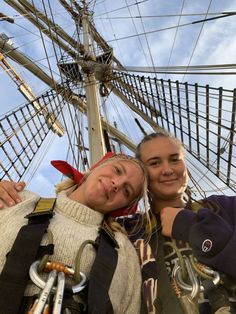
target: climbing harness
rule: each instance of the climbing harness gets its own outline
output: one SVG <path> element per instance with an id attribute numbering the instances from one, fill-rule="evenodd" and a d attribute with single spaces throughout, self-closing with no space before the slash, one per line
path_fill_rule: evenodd
<path id="1" fill-rule="evenodd" d="M 119 247 L 112 231 L 106 223 L 103 223 L 96 241 L 88 240 L 83 243 L 78 250 L 74 268 L 55 261 L 50 261 L 53 251 L 53 237 L 52 232 L 48 228 L 50 219 L 52 218 L 55 199 L 43 199 L 41 198 L 32 213 L 26 216 L 28 219 L 28 225 L 23 226 L 18 233 L 16 239 L 10 252 L 7 256 L 6 262 L 0 277 L 0 305 L 1 313 L 8 314 L 59 314 L 96 313 L 113 314 L 113 309 L 108 292 L 116 267 L 118 258 L 118 254 L 117 250 Z M 89 275 L 89 281 L 86 277 L 80 270 L 80 260 L 84 249 L 87 244 L 93 245 L 96 252 L 96 256 Z M 24 297 L 24 293 L 28 282 L 29 277 L 34 285 L 38 287 L 40 291 L 37 295 L 29 297 Z M 40 245 L 43 235 L 47 232 L 49 245 L 45 246 Z M 73 285 L 66 282 L 66 277 L 71 282 L 76 282 Z M 49 274 L 45 280 L 46 273 Z M 22 248 L 27 248 L 27 250 L 22 250 Z M 101 269 L 106 270 L 102 273 Z"/>

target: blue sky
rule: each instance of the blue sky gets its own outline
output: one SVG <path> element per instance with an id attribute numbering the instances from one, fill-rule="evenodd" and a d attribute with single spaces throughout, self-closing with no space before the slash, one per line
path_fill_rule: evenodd
<path id="1" fill-rule="evenodd" d="M 179 14 L 182 7 L 182 13 L 188 14 L 193 13 L 206 13 L 209 8 L 209 13 L 216 13 L 236 11 L 236 2 L 229 0 L 221 1 L 215 0 L 211 1 L 201 0 L 197 1 L 191 0 L 156 0 L 138 1 L 140 5 L 133 5 L 138 2 L 134 0 L 97 0 L 95 6 L 90 2 L 94 12 L 93 18 L 96 26 L 103 36 L 113 48 L 115 56 L 126 66 L 141 66 L 194 65 L 235 63 L 236 42 L 235 38 L 236 30 L 236 17 L 234 16 L 197 24 L 180 27 L 176 33 L 176 27 L 169 30 L 161 31 L 159 30 L 177 25 L 185 24 L 204 18 L 204 15 L 194 16 L 186 16 L 179 19 L 179 16 L 163 17 L 155 17 L 153 16 Z M 48 65 L 39 32 L 34 26 L 3 1 L 1 1 L 0 12 L 15 18 L 15 24 L 11 24 L 4 21 L 0 21 L 0 33 L 5 33 L 9 36 L 16 47 L 29 56 L 49 74 Z M 53 170 L 49 163 L 51 159 L 65 159 L 66 145 L 66 137 L 60 138 L 55 138 L 54 143 L 48 148 L 46 156 L 30 184 L 29 188 L 46 196 L 53 194 L 53 184 L 60 179 L 60 175 Z M 24 97 L 18 92 L 16 86 L 0 68 L 0 115 L 25 102 Z M 174 80 L 185 81 L 218 87 L 221 86 L 232 90 L 236 85 L 236 76 L 208 76 L 172 75 L 164 78 L 170 78 Z M 110 120 L 116 121 L 126 134 L 133 135 L 137 144 L 143 135 L 139 132 L 132 134 L 132 127 L 127 128 L 130 122 L 121 113 L 122 106 L 115 96 L 111 96 L 108 115 Z M 72 21 L 61 5 L 55 1 L 50 1 L 55 19 L 69 34 L 73 35 L 75 29 Z M 48 87 L 19 65 L 9 60 L 15 69 L 38 95 Z M 45 44 L 55 80 L 59 79 L 55 55 L 50 41 L 45 37 Z M 43 9 L 42 1 L 33 1 L 37 7 Z M 134 36 L 145 31 L 148 35 Z M 48 9 L 48 1 L 44 0 L 45 5 Z M 148 17 L 136 18 L 141 14 Z"/>

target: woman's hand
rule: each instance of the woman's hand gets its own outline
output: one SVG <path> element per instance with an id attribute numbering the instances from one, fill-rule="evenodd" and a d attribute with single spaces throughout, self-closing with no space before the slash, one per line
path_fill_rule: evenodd
<path id="1" fill-rule="evenodd" d="M 16 182 L 4 180 L 0 182 L 0 209 L 3 208 L 5 202 L 8 206 L 13 206 L 16 204 L 21 202 L 22 201 L 18 193 L 24 189 L 26 184 L 22 181 L 20 182 Z"/>

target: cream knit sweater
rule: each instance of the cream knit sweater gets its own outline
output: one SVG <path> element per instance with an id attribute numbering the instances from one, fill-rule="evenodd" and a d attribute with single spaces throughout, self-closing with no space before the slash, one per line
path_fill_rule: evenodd
<path id="1" fill-rule="evenodd" d="M 55 248 L 52 260 L 61 262 L 74 267 L 75 258 L 79 247 L 84 241 L 89 239 L 94 240 L 97 238 L 99 229 L 104 215 L 68 198 L 65 192 L 61 192 L 57 199 L 55 209 L 55 215 L 51 220 L 49 227 L 53 234 Z M 114 309 L 114 313 L 119 314 L 137 314 L 140 312 L 141 288 L 141 277 L 140 268 L 137 255 L 133 246 L 126 236 L 120 232 L 116 232 L 115 237 L 119 244 L 120 248 L 118 252 L 118 262 L 109 291 L 109 295 Z M 23 217 L 34 209 L 39 196 L 29 191 L 23 191 L 21 194 L 22 202 L 13 207 L 0 210 L 0 232 L 1 236 L 0 257 L 0 272 L 5 262 L 5 255 L 11 248 L 18 232 L 21 226 L 27 223 L 27 219 Z M 95 257 L 95 252 L 91 245 L 87 245 L 82 255 L 81 264 L 81 271 L 88 276 Z M 34 289 L 31 285 L 27 290 L 28 293 L 35 293 Z M 47 242 L 45 238 L 43 242 Z M 21 248 L 26 250 L 28 248 Z"/>

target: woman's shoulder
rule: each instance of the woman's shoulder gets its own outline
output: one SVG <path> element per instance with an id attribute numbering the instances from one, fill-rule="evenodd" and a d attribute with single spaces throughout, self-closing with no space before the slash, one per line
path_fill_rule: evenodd
<path id="1" fill-rule="evenodd" d="M 22 199 L 22 201 L 25 201 L 33 199 L 38 199 L 41 197 L 38 194 L 29 190 L 25 190 L 21 192 L 20 191 L 20 195 Z"/>
<path id="2" fill-rule="evenodd" d="M 235 202 L 236 204 L 236 196 L 219 195 L 218 195 L 212 195 L 206 198 L 209 200 L 224 203 L 231 202 Z"/>
<path id="3" fill-rule="evenodd" d="M 2 233 L 4 231 L 6 235 L 10 230 L 18 230 L 22 225 L 27 223 L 27 219 L 25 219 L 25 216 L 33 211 L 40 197 L 36 194 L 32 192 L 28 191 L 24 191 L 20 193 L 20 196 L 22 200 L 21 202 L 11 207 L 6 206 L 2 209 L 0 210 L 1 228 Z"/>
<path id="4" fill-rule="evenodd" d="M 40 198 L 40 196 L 36 193 L 33 192 L 29 190 L 25 190 L 20 193 L 20 196 L 22 200 L 23 201 L 19 203 L 14 206 L 23 207 L 28 206 L 30 204 L 34 205 Z"/>
<path id="5" fill-rule="evenodd" d="M 20 208 L 24 208 L 29 207 L 29 205 L 37 204 L 35 203 L 39 200 L 40 196 L 37 194 L 28 190 L 25 190 L 19 193 L 22 201 L 13 206 L 9 207 L 5 204 L 4 205 L 3 210 L 0 211 L 1 212 L 3 211 L 4 213 L 4 209 L 8 210 L 12 209 L 13 210 L 19 210 Z"/>
<path id="6" fill-rule="evenodd" d="M 236 209 L 236 196 L 218 195 L 211 195 L 195 203 L 198 203 L 202 205 L 201 207 L 205 207 L 215 209 L 215 207 L 218 207 L 218 209 Z"/>

